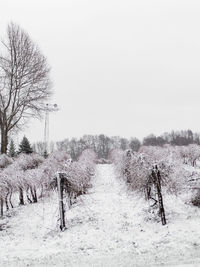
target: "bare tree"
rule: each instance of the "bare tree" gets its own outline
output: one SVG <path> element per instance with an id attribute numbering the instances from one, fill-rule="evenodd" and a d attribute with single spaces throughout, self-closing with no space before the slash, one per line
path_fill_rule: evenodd
<path id="1" fill-rule="evenodd" d="M 8 136 L 9 132 L 13 129 L 20 126 L 26 122 L 29 117 L 40 117 L 44 101 L 47 100 L 51 93 L 49 74 L 50 69 L 45 58 L 41 53 L 38 47 L 33 43 L 28 34 L 17 25 L 16 24 L 10 23 L 7 28 L 6 40 L 2 40 L 2 48 L 0 58 L 0 119 L 1 141 L 1 153 L 7 153 Z"/>

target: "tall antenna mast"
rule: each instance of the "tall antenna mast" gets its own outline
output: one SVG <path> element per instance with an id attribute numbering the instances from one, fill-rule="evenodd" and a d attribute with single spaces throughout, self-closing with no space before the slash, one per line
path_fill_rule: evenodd
<path id="1" fill-rule="evenodd" d="M 46 157 L 48 155 L 49 151 L 49 112 L 58 111 L 58 109 L 57 104 L 49 104 L 47 103 L 45 107 L 45 120 L 44 137 L 44 156 Z"/>

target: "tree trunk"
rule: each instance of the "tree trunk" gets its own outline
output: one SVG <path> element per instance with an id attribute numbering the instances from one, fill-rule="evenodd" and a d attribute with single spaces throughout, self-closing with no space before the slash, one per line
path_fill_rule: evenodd
<path id="1" fill-rule="evenodd" d="M 41 189 L 39 197 L 40 198 L 44 197 L 43 196 L 43 185 L 41 185 Z"/>
<path id="2" fill-rule="evenodd" d="M 1 129 L 1 154 L 6 154 L 7 152 L 8 137 L 8 133 L 6 129 L 2 126 Z"/>
<path id="3" fill-rule="evenodd" d="M 23 190 L 20 186 L 19 191 L 19 197 L 20 203 L 18 204 L 23 205 L 24 205 L 24 199 L 23 194 Z"/>
<path id="4" fill-rule="evenodd" d="M 34 199 L 36 203 L 37 201 L 37 192 L 35 186 L 34 187 Z"/>
<path id="5" fill-rule="evenodd" d="M 32 203 L 32 201 L 29 196 L 29 187 L 27 187 L 26 192 L 28 203 Z"/>
<path id="6" fill-rule="evenodd" d="M 5 198 L 5 202 L 7 211 L 9 210 L 8 199 L 9 193 L 9 189 L 8 191 Z"/>
<path id="7" fill-rule="evenodd" d="M 37 201 L 37 197 L 35 187 L 33 190 L 32 187 L 30 187 L 31 195 L 32 195 L 33 203 L 36 203 Z"/>

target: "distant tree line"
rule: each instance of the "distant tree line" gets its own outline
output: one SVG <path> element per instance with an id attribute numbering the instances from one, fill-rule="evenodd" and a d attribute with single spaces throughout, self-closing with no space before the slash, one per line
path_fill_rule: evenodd
<path id="1" fill-rule="evenodd" d="M 82 151 L 89 148 L 93 150 L 97 154 L 98 158 L 107 158 L 111 150 L 117 148 L 124 150 L 131 148 L 133 150 L 137 152 L 141 144 L 139 140 L 137 138 L 133 138 L 129 140 L 125 138 L 122 138 L 118 136 L 113 137 L 109 137 L 103 134 L 99 134 L 101 135 L 85 135 L 79 139 L 72 138 L 71 140 L 67 139 L 64 140 L 56 143 L 56 148 L 59 150 L 63 150 L 70 154 L 72 158 L 76 160 L 78 158 Z"/>
<path id="2" fill-rule="evenodd" d="M 81 153 L 86 149 L 91 149 L 97 154 L 98 158 L 107 158 L 111 150 L 114 149 L 118 148 L 124 150 L 128 149 L 132 149 L 134 151 L 138 151 L 141 145 L 141 142 L 136 138 L 134 138 L 128 139 L 117 136 L 111 137 L 109 137 L 103 134 L 99 134 L 101 135 L 84 135 L 83 137 L 79 138 L 66 139 L 55 143 L 51 142 L 50 145 L 50 152 L 53 152 L 55 150 L 63 151 L 67 153 L 71 156 L 73 160 L 77 160 Z M 33 150 L 39 154 L 43 154 L 44 148 L 44 142 L 38 142 L 34 144 L 33 145 Z"/>
<path id="3" fill-rule="evenodd" d="M 86 149 L 91 149 L 97 154 L 98 158 L 107 158 L 111 150 L 115 149 L 119 149 L 124 150 L 130 149 L 137 152 L 141 146 L 157 146 L 161 147 L 167 144 L 174 146 L 187 146 L 193 144 L 200 145 L 200 133 L 194 133 L 190 130 L 184 130 L 180 131 L 173 131 L 169 133 L 165 133 L 159 136 L 156 136 L 152 134 L 144 138 L 142 142 L 138 139 L 134 137 L 129 139 L 117 136 L 109 137 L 103 134 L 97 135 L 85 135 L 80 138 L 65 139 L 62 141 L 55 142 L 51 142 L 49 146 L 49 153 L 56 151 L 63 151 L 69 154 L 73 160 L 77 160 L 81 153 Z M 28 153 L 36 152 L 44 156 L 45 145 L 44 142 L 38 142 L 33 144 L 32 146 L 25 136 L 20 143 L 18 151 L 15 151 L 15 145 L 12 139 L 11 141 L 8 153 L 11 157 L 12 156 L 19 153 Z"/>
<path id="4" fill-rule="evenodd" d="M 183 130 L 179 131 L 171 131 L 171 133 L 165 133 L 160 136 L 156 136 L 152 134 L 148 136 L 143 139 L 143 145 L 148 146 L 162 146 L 166 144 L 169 144 L 173 146 L 186 146 L 191 144 L 195 144 L 200 145 L 200 133 L 193 133 L 192 130 Z"/>
<path id="5" fill-rule="evenodd" d="M 109 137 L 103 134 L 97 135 L 85 135 L 80 138 L 76 138 L 66 139 L 62 141 L 50 143 L 50 153 L 56 150 L 63 151 L 69 154 L 73 160 L 77 160 L 77 159 L 84 149 L 92 149 L 97 154 L 98 158 L 107 158 L 110 151 L 114 149 L 118 149 L 125 150 L 130 149 L 134 151 L 138 151 L 141 146 L 158 146 L 162 147 L 166 144 L 169 144 L 173 146 L 186 146 L 191 144 L 195 144 L 200 145 L 200 133 L 193 133 L 192 130 L 182 130 L 180 131 L 172 131 L 169 133 L 167 132 L 159 136 L 156 136 L 152 134 L 145 137 L 142 142 L 138 139 L 134 137 L 129 139 L 123 137 L 117 136 Z M 33 145 L 33 151 L 43 155 L 44 149 L 44 142 L 38 142 Z"/>

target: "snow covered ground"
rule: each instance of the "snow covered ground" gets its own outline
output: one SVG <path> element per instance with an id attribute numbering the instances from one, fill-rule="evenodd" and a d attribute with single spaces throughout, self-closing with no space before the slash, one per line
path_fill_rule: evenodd
<path id="1" fill-rule="evenodd" d="M 79 198 L 79 200 L 71 209 L 66 211 L 66 218 L 67 230 L 61 233 L 58 228 L 58 205 L 56 192 L 38 202 L 40 203 L 15 208 L 9 216 L 0 221 L 0 230 L 1 224 L 5 224 L 0 232 L 0 266 L 104 266 L 200 266 L 200 210 L 197 208 L 184 203 L 185 198 L 178 198 L 167 195 L 164 199 L 167 221 L 167 225 L 163 226 L 155 220 L 155 216 L 148 212 L 148 203 L 140 196 L 133 193 L 127 192 L 126 187 L 123 182 L 115 178 L 113 165 L 97 165 L 95 177 L 93 179 L 93 186 L 88 194 Z"/>

